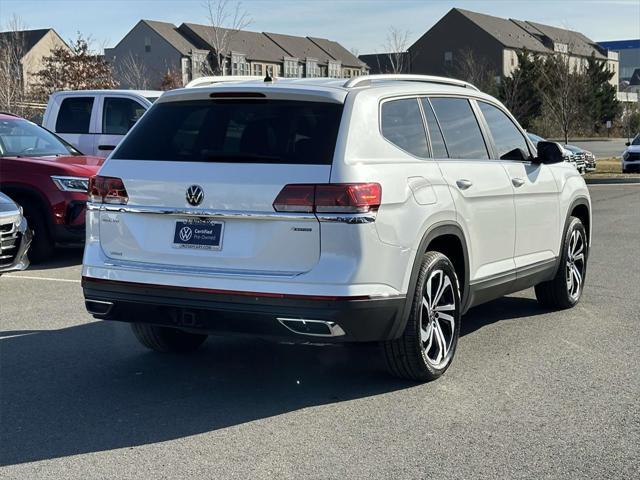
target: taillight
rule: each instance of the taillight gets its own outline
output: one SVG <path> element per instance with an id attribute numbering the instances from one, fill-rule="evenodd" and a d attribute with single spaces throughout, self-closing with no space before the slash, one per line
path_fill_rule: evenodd
<path id="1" fill-rule="evenodd" d="M 121 204 L 128 204 L 128 195 L 122 179 L 115 177 L 107 177 L 98 175 L 90 178 L 89 183 L 89 197 L 91 202 L 98 203 Z"/>
<path id="2" fill-rule="evenodd" d="M 279 212 L 301 212 L 308 213 L 313 212 L 314 204 L 315 186 L 308 184 L 289 184 L 283 188 L 276 198 L 273 204 L 274 209 Z"/>
<path id="3" fill-rule="evenodd" d="M 287 184 L 278 195 L 273 204 L 274 209 L 279 212 L 320 213 L 365 213 L 377 210 L 381 203 L 381 186 L 377 183 L 355 183 L 351 184 Z"/>

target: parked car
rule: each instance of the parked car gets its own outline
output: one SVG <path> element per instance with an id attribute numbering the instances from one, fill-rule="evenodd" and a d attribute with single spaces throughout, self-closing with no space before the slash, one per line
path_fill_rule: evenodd
<path id="1" fill-rule="evenodd" d="M 536 155 L 519 124 L 500 102 L 464 81 L 417 75 L 375 75 L 344 80 L 333 79 L 258 81 L 171 91 L 162 96 L 126 137 L 91 181 L 82 283 L 87 310 L 96 318 L 129 322 L 142 345 L 160 352 L 186 352 L 198 348 L 210 333 L 240 333 L 321 342 L 378 341 L 391 373 L 420 382 L 437 378 L 448 368 L 456 350 L 462 314 L 475 305 L 533 286 L 540 304 L 555 308 L 571 308 L 582 296 L 590 243 L 591 211 L 589 192 L 582 177 L 563 160 L 563 152 L 555 142 L 539 142 Z"/>
<path id="2" fill-rule="evenodd" d="M 30 227 L 35 232 L 29 256 L 32 262 L 40 262 L 51 255 L 56 244 L 83 244 L 85 235 L 85 205 L 88 197 L 87 190 L 89 177 L 95 175 L 104 159 L 100 157 L 84 156 L 76 149 L 63 140 L 42 127 L 17 116 L 8 114 L 0 114 L 0 190 L 8 195 L 23 208 Z"/>
<path id="3" fill-rule="evenodd" d="M 88 90 L 84 91 L 62 91 L 51 94 L 43 118 L 43 126 L 63 138 L 79 150 L 91 155 L 106 157 L 115 147 L 141 116 L 163 92 L 159 91 L 113 90 Z"/>
<path id="4" fill-rule="evenodd" d="M 640 172 L 640 134 L 637 134 L 634 139 L 630 142 L 625 143 L 627 147 L 622 155 L 621 161 L 622 165 L 622 173 L 630 173 L 633 171 Z"/>
<path id="5" fill-rule="evenodd" d="M 577 168 L 579 172 L 583 174 L 587 172 L 587 152 L 593 159 L 593 154 L 584 150 L 579 147 L 572 145 L 564 144 L 563 148 L 569 151 L 571 155 L 572 161 L 575 162 Z"/>
<path id="6" fill-rule="evenodd" d="M 586 169 L 585 161 L 581 155 L 577 155 L 572 151 L 565 146 L 558 143 L 563 154 L 564 161 L 568 162 L 578 170 L 581 174 L 585 173 Z M 537 149 L 538 142 L 546 142 L 547 140 L 533 133 L 527 132 L 527 136 Z"/>
<path id="7" fill-rule="evenodd" d="M 29 246 L 31 242 L 32 235 L 27 222 L 23 215 L 21 208 L 6 195 L 0 193 L 0 274 L 16 270 L 24 270 L 29 266 L 29 262 L 27 254 Z"/>

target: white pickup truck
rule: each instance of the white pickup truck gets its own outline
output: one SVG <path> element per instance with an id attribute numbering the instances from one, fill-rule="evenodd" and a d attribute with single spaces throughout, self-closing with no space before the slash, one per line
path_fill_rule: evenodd
<path id="1" fill-rule="evenodd" d="M 106 157 L 117 145 L 124 136 L 142 115 L 163 92 L 159 91 L 124 90 L 87 90 L 85 91 L 63 91 L 54 93 L 50 96 L 43 119 L 43 126 L 61 137 L 85 154 Z"/>

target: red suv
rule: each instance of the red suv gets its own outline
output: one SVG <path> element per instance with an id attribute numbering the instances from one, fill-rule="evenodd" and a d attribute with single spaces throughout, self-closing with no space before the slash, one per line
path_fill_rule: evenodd
<path id="1" fill-rule="evenodd" d="M 24 209 L 24 214 L 34 234 L 29 256 L 33 263 L 44 260 L 52 254 L 56 244 L 83 244 L 85 235 L 85 207 L 87 199 L 88 178 L 97 173 L 104 159 L 99 157 L 86 156 L 62 139 L 44 128 L 13 114 L 0 113 L 0 190 L 9 196 Z"/>

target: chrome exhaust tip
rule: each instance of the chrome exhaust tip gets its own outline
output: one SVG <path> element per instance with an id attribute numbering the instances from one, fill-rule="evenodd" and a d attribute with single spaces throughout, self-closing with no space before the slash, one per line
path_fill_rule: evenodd
<path id="1" fill-rule="evenodd" d="M 278 317 L 277 320 L 287 329 L 297 334 L 318 337 L 333 337 L 344 336 L 345 334 L 344 330 L 337 324 L 331 321 L 317 320 L 313 320 L 297 318 L 284 318 Z"/>
<path id="2" fill-rule="evenodd" d="M 93 315 L 104 316 L 108 315 L 111 311 L 115 303 L 108 301 L 97 300 L 89 299 L 85 299 L 85 306 L 88 312 Z"/>

